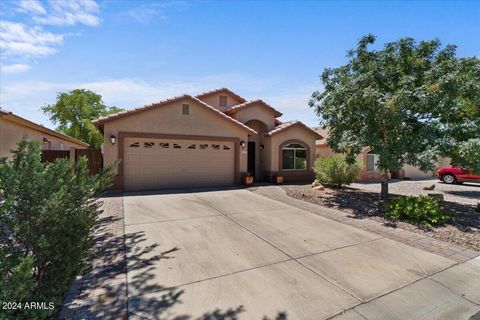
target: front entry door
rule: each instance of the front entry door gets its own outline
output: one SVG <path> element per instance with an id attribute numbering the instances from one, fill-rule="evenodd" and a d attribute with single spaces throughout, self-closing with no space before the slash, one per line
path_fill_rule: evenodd
<path id="1" fill-rule="evenodd" d="M 255 177 L 255 150 L 256 152 L 255 146 L 255 142 L 248 142 L 248 165 L 247 163 L 248 171 L 251 176 Z"/>

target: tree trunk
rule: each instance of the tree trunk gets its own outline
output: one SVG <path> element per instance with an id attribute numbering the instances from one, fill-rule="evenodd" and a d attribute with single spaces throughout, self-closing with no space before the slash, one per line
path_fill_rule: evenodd
<path id="1" fill-rule="evenodd" d="M 388 186 L 388 171 L 386 170 L 384 174 L 383 181 L 382 179 L 381 186 L 381 196 L 382 200 L 388 200 L 389 195 Z"/>

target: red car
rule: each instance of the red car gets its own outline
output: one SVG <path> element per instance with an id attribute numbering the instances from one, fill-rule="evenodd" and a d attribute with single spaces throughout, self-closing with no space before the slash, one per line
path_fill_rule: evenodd
<path id="1" fill-rule="evenodd" d="M 474 174 L 471 170 L 463 168 L 457 167 L 443 167 L 438 169 L 436 173 L 437 178 L 445 183 L 450 184 L 468 182 L 476 182 L 480 183 L 480 174 Z"/>

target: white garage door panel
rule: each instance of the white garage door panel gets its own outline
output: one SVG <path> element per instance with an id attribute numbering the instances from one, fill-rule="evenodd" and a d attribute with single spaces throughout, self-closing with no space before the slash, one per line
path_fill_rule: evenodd
<path id="1" fill-rule="evenodd" d="M 171 188 L 232 185 L 234 181 L 234 143 L 225 141 L 157 139 L 131 138 L 126 138 L 124 149 L 124 190 L 143 190 L 150 189 Z"/>

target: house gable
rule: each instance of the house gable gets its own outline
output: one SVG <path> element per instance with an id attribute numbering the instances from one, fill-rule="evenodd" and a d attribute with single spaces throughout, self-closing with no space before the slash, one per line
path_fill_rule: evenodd
<path id="1" fill-rule="evenodd" d="M 226 88 L 222 88 L 200 94 L 195 97 L 207 104 L 223 112 L 236 105 L 243 104 L 246 100 L 233 92 Z"/>
<path id="2" fill-rule="evenodd" d="M 283 114 L 281 113 L 268 104 L 261 100 L 255 100 L 253 101 L 249 101 L 232 107 L 227 110 L 226 114 L 243 123 L 246 123 L 251 120 L 258 120 L 262 122 L 267 126 L 268 130 L 272 130 L 276 124 L 275 119 Z"/>

